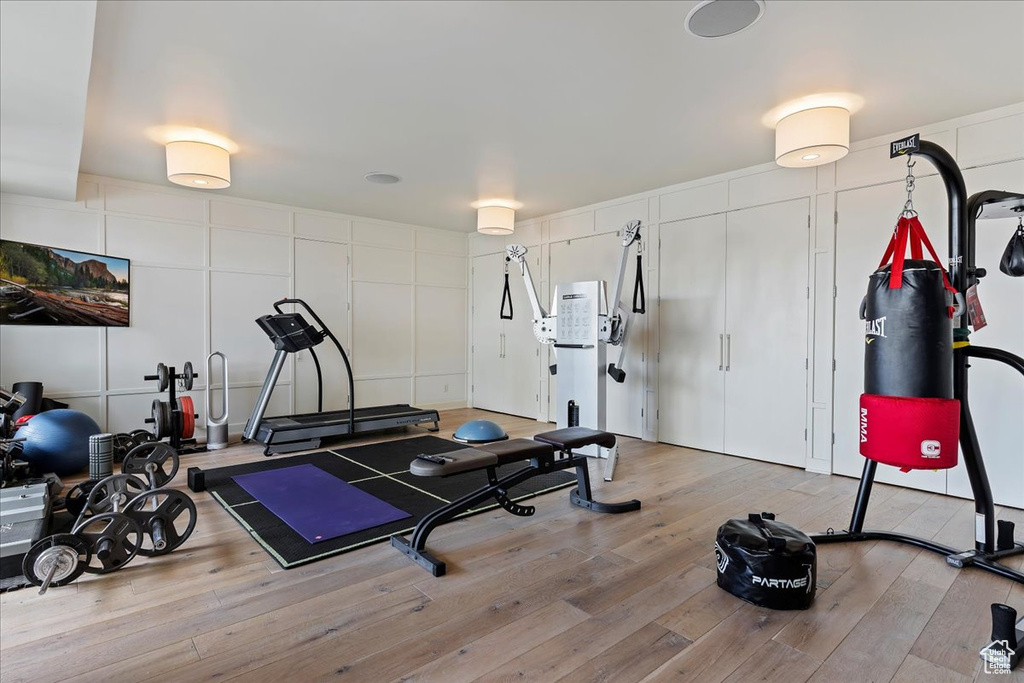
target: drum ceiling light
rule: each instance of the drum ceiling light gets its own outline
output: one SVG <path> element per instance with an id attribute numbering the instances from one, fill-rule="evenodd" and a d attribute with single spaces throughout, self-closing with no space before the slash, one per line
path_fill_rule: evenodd
<path id="1" fill-rule="evenodd" d="M 775 159 L 777 164 L 784 167 L 809 167 L 834 162 L 844 157 L 849 151 L 849 135 L 850 111 L 842 107 L 830 106 L 807 109 L 793 113 L 781 119 L 776 126 L 776 142 Z"/>
<path id="2" fill-rule="evenodd" d="M 230 170 L 230 154 L 228 149 L 212 143 L 192 140 L 177 140 L 166 143 L 167 177 L 171 182 L 196 189 L 221 189 L 229 187 L 231 183 Z"/>
<path id="3" fill-rule="evenodd" d="M 775 158 L 778 165 L 785 167 L 809 167 L 833 162 L 845 157 L 849 150 L 850 117 L 864 106 L 864 100 L 861 96 L 847 92 L 828 92 L 805 96 L 782 103 L 763 115 L 762 122 L 766 127 L 776 129 L 776 145 Z"/>
<path id="4" fill-rule="evenodd" d="M 477 225 L 477 232 L 488 235 L 508 235 L 514 233 L 515 209 L 522 207 L 521 203 L 505 200 L 481 200 L 471 205 L 478 210 Z"/>

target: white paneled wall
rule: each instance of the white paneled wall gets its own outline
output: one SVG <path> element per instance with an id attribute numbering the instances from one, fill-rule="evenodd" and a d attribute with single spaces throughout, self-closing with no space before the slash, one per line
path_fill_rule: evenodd
<path id="1" fill-rule="evenodd" d="M 810 221 L 806 244 L 798 245 L 807 263 L 789 281 L 793 303 L 798 303 L 800 282 L 806 280 L 806 306 L 789 307 L 775 318 L 766 310 L 763 325 L 784 326 L 801 337 L 781 343 L 800 347 L 794 355 L 800 367 L 791 367 L 777 401 L 804 403 L 805 420 L 789 420 L 787 456 L 776 460 L 803 465 L 809 470 L 858 476 L 863 462 L 854 441 L 855 406 L 862 384 L 862 328 L 856 312 L 867 277 L 877 264 L 905 195 L 901 196 L 905 165 L 888 157 L 888 142 L 916 132 L 952 153 L 964 171 L 969 194 L 986 189 L 1024 190 L 1024 103 L 856 142 L 842 161 L 810 169 L 781 169 L 771 163 L 525 221 L 509 239 L 471 235 L 469 249 L 478 266 L 501 273 L 497 255 L 507 243 L 519 242 L 541 252 L 541 261 L 534 275 L 542 301 L 549 302 L 552 286 L 575 270 L 590 266 L 570 258 L 566 244 L 619 229 L 629 219 L 642 218 L 645 224 L 648 306 L 646 342 L 630 348 L 643 360 L 644 439 L 678 438 L 704 424 L 702 391 L 669 393 L 668 411 L 658 405 L 659 385 L 679 384 L 688 360 L 667 364 L 664 353 L 688 353 L 678 344 L 666 352 L 661 340 L 702 325 L 701 314 L 675 292 L 689 278 L 713 266 L 701 257 L 705 232 L 686 239 L 678 230 L 706 230 L 740 211 L 797 200 Z M 997 503 L 1024 508 L 1024 383 L 1011 369 L 975 360 L 971 377 L 972 404 Z M 978 225 L 978 264 L 990 272 L 979 289 L 991 326 L 975 334 L 977 342 L 1024 354 L 1024 284 L 998 273 L 998 255 L 1013 231 L 1009 220 L 1001 226 Z M 945 252 L 946 230 L 945 195 L 931 163 L 921 160 L 914 169 L 919 180 L 916 202 L 936 245 Z M 903 473 L 880 467 L 879 480 L 957 495 L 970 496 L 962 466 L 952 471 Z M 481 351 L 495 355 L 485 340 L 474 338 L 473 377 L 492 377 Z M 551 387 L 544 362 L 537 369 L 539 377 L 522 378 L 523 387 L 538 386 L 550 400 Z M 483 405 L 494 396 L 478 387 L 470 402 Z M 771 256 L 749 262 L 747 268 L 772 268 Z M 472 331 L 491 333 L 477 310 Z M 540 399 L 538 419 L 549 418 L 549 401 Z M 674 287 L 671 300 L 658 300 L 664 284 Z M 711 296 L 696 286 L 690 296 Z M 477 272 L 473 282 L 492 286 Z M 689 415 L 672 414 L 686 408 Z"/>
<path id="2" fill-rule="evenodd" d="M 0 238 L 131 258 L 131 326 L 127 328 L 0 327 L 0 385 L 26 380 L 43 381 L 47 395 L 65 401 L 115 432 L 145 427 L 156 384 L 142 380 L 159 362 L 180 367 L 187 359 L 201 374 L 193 393 L 202 426 L 205 420 L 205 357 L 211 350 L 222 350 L 229 358 L 231 425 L 236 434 L 244 426 L 273 354 L 272 344 L 253 322 L 257 316 L 273 312 L 272 302 L 291 295 L 306 299 L 330 325 L 352 356 L 356 378 L 356 405 L 404 402 L 433 408 L 466 405 L 468 246 L 466 234 L 236 199 L 205 193 L 82 175 L 77 203 L 11 195 L 0 197 Z M 267 415 L 316 410 L 315 374 L 307 354 L 285 365 Z M 317 347 L 325 372 L 325 408 L 344 407 L 349 393 L 343 365 L 329 342 Z"/>

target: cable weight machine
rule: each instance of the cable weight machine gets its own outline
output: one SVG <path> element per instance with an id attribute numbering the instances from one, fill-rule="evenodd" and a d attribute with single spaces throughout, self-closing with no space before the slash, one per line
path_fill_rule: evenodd
<path id="1" fill-rule="evenodd" d="M 645 314 L 645 295 L 642 277 L 641 221 L 633 220 L 624 225 L 620 232 L 622 250 L 611 298 L 607 298 L 606 281 L 589 281 L 555 285 L 550 314 L 541 306 L 526 258 L 527 248 L 516 243 L 505 249 L 505 280 L 501 312 L 502 319 L 512 319 L 512 310 L 508 279 L 509 263 L 519 263 L 532 311 L 534 335 L 540 343 L 553 345 L 557 362 L 548 369 L 556 378 L 557 409 L 556 422 L 559 429 L 578 426 L 604 431 L 606 427 L 607 381 L 609 376 L 617 383 L 624 383 L 626 376 L 624 368 L 629 327 L 633 314 Z M 620 302 L 630 250 L 635 243 L 637 247 L 637 273 L 631 310 Z M 611 482 L 617 458 L 617 445 L 607 448 L 591 445 L 578 450 L 581 454 L 606 459 L 604 479 Z M 608 362 L 608 345 L 620 348 L 616 362 Z M 506 302 L 510 313 L 504 314 Z"/>

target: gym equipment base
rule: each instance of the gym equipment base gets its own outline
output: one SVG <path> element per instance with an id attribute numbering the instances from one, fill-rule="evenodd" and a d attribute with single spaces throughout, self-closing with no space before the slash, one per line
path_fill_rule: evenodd
<path id="1" fill-rule="evenodd" d="M 359 408 L 354 411 L 354 431 L 350 429 L 349 410 L 324 413 L 314 413 L 266 418 L 260 424 L 254 440 L 265 444 L 264 455 L 301 451 L 319 447 L 323 438 L 335 438 L 405 426 L 415 426 L 431 422 L 430 432 L 439 432 L 439 411 L 421 409 L 405 404 Z"/>
<path id="2" fill-rule="evenodd" d="M 954 548 L 925 539 L 889 531 L 871 530 L 865 530 L 856 532 L 845 531 L 812 535 L 810 537 L 817 544 L 821 544 L 878 540 L 905 543 L 945 556 L 948 564 L 958 568 L 973 566 L 1024 584 L 1024 573 L 997 563 L 998 559 L 1024 553 L 1024 545 L 1016 542 L 1012 548 L 991 553 L 984 553 L 977 550 L 960 551 Z"/>

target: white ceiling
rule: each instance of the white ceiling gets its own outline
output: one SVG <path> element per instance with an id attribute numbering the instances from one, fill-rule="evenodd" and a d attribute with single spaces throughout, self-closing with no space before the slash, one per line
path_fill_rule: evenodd
<path id="1" fill-rule="evenodd" d="M 1020 49 L 1024 18 L 1023 2 L 787 2 L 768 0 L 764 18 L 748 31 L 718 40 L 697 39 L 684 31 L 683 21 L 693 2 L 99 2 L 81 165 L 83 172 L 166 184 L 163 150 L 144 135 L 146 128 L 167 123 L 199 126 L 227 135 L 242 147 L 232 160 L 233 186 L 223 194 L 447 228 L 473 230 L 475 213 L 468 204 L 483 196 L 510 196 L 524 203 L 520 220 L 772 160 L 773 132 L 761 125 L 761 115 L 782 101 L 816 92 L 851 91 L 866 101 L 851 123 L 854 141 L 1024 100 L 1024 63 Z M 372 185 L 362 179 L 368 171 L 387 171 L 404 177 L 399 185 Z"/>
<path id="2" fill-rule="evenodd" d="M 32 2 L 5 0 L 0 3 L 0 187 L 3 191 L 73 201 L 75 197 L 82 144 L 96 8 L 95 0 L 74 2 L 44 1 Z"/>

